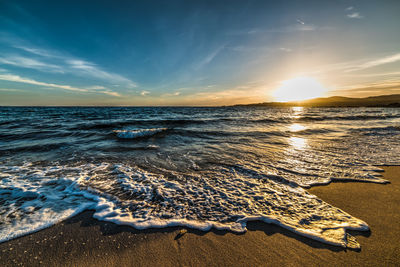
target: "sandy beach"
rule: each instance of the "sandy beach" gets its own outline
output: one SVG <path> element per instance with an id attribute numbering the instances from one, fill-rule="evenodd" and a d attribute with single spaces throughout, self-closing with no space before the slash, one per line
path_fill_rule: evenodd
<path id="1" fill-rule="evenodd" d="M 247 233 L 239 235 L 224 231 L 203 232 L 189 229 L 182 236 L 179 231 L 183 228 L 154 229 L 143 231 L 95 220 L 89 211 L 42 231 L 0 244 L 0 263 L 4 266 L 169 266 L 296 266 L 302 265 L 327 266 L 347 265 L 360 266 L 395 266 L 400 264 L 400 204 L 400 167 L 385 167 L 384 178 L 390 181 L 390 184 L 353 183 L 331 183 L 330 185 L 313 187 L 309 191 L 331 204 L 363 220 L 369 224 L 371 231 L 367 233 L 353 232 L 361 246 L 361 251 L 354 251 L 324 244 L 298 235 L 274 225 L 257 222 L 249 223 Z"/>

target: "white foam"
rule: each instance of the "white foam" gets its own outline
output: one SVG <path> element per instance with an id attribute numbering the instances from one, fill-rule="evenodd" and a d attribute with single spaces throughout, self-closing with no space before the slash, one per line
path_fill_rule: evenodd
<path id="1" fill-rule="evenodd" d="M 258 220 L 279 225 L 299 234 L 331 244 L 347 247 L 346 229 L 368 230 L 366 223 L 324 202 L 300 187 L 275 182 L 271 180 L 262 180 L 247 174 L 225 169 L 216 170 L 208 175 L 200 176 L 188 183 L 178 175 L 175 180 L 167 179 L 161 175 L 156 175 L 132 166 L 104 163 L 99 165 L 89 164 L 71 167 L 63 166 L 50 166 L 42 168 L 36 168 L 29 166 L 0 167 L 0 174 L 3 178 L 0 184 L 0 196 L 7 201 L 6 210 L 1 214 L 0 241 L 1 242 L 51 226 L 86 209 L 95 209 L 94 218 L 122 225 L 128 225 L 138 229 L 157 228 L 172 226 L 183 226 L 207 231 L 213 228 L 229 230 L 235 232 L 245 232 L 247 221 Z M 223 174 L 230 172 L 231 178 L 227 179 Z"/>
<path id="2" fill-rule="evenodd" d="M 129 130 L 114 130 L 115 133 L 117 133 L 117 137 L 125 139 L 131 139 L 145 137 L 151 136 L 156 134 L 167 130 L 167 128 L 151 128 L 153 129 L 149 129 Z"/>

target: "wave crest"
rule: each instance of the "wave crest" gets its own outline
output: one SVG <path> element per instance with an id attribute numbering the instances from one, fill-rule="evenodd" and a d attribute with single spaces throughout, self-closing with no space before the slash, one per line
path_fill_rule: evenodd
<path id="1" fill-rule="evenodd" d="M 129 130 L 113 130 L 115 131 L 112 131 L 116 133 L 118 138 L 127 139 L 133 139 L 138 138 L 149 137 L 159 133 L 164 132 L 168 130 L 168 128 L 151 128 L 153 129 L 149 129 Z"/>

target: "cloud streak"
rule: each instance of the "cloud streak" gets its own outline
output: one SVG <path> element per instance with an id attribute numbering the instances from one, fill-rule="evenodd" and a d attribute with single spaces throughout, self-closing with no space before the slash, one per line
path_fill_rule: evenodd
<path id="1" fill-rule="evenodd" d="M 343 87 L 332 91 L 331 93 L 338 94 L 343 95 L 341 94 L 354 95 L 358 95 L 362 94 L 369 95 L 372 93 L 383 95 L 386 94 L 391 94 L 400 93 L 400 81 L 398 80 L 384 80 L 384 81 L 355 85 Z"/>
<path id="2" fill-rule="evenodd" d="M 80 88 L 68 85 L 57 84 L 38 81 L 33 79 L 22 77 L 18 75 L 10 74 L 5 73 L 7 74 L 0 74 L 0 80 L 6 81 L 13 82 L 23 83 L 32 85 L 43 86 L 49 88 L 54 88 L 66 90 L 71 91 L 87 93 L 100 93 L 105 94 L 116 97 L 122 97 L 119 93 L 112 91 L 104 87 L 98 86 L 89 87 L 85 88 Z"/>
<path id="3" fill-rule="evenodd" d="M 138 87 L 135 83 L 128 79 L 120 75 L 112 73 L 107 72 L 99 68 L 94 64 L 86 61 L 73 59 L 69 59 L 65 61 L 72 69 L 80 71 L 83 74 L 88 75 L 95 78 L 109 81 L 113 83 L 120 83 L 130 88 Z"/>
<path id="4" fill-rule="evenodd" d="M 14 41 L 15 43 L 7 43 L 12 47 L 20 52 L 15 55 L 4 57 L 0 57 L 0 64 L 7 65 L 11 65 L 16 67 L 32 69 L 43 72 L 56 73 L 71 74 L 75 76 L 81 76 L 92 78 L 127 88 L 133 88 L 137 87 L 137 84 L 131 80 L 121 75 L 106 71 L 94 63 L 61 53 L 57 51 L 42 49 L 41 48 L 29 47 L 25 45 L 20 45 L 21 41 Z"/>
<path id="5" fill-rule="evenodd" d="M 346 13 L 348 13 L 347 16 L 346 14 L 347 18 L 354 19 L 362 19 L 363 17 L 358 11 L 357 12 L 353 6 L 350 6 L 345 9 Z M 347 12 L 351 12 L 349 13 Z"/>
<path id="6" fill-rule="evenodd" d="M 66 90 L 84 92 L 88 92 L 88 90 L 71 86 L 67 85 L 62 85 L 37 81 L 32 79 L 21 77 L 17 75 L 9 74 L 0 74 L 0 80 L 23 83 L 34 85 L 44 86 L 46 87 L 57 88 Z"/>
<path id="7" fill-rule="evenodd" d="M 285 33 L 306 32 L 310 32 L 318 30 L 330 30 L 333 28 L 329 27 L 316 27 L 318 26 L 312 24 L 308 24 L 301 20 L 296 20 L 296 24 L 286 26 L 267 29 L 263 28 L 252 28 L 250 29 L 237 31 L 229 32 L 228 35 L 251 35 L 256 34 L 275 33 Z"/>
<path id="8" fill-rule="evenodd" d="M 347 14 L 347 17 L 353 19 L 361 19 L 364 17 L 359 14 L 361 13 L 355 12 L 353 13 Z"/>
<path id="9" fill-rule="evenodd" d="M 392 63 L 399 61 L 400 61 L 400 53 L 398 53 L 393 55 L 392 55 L 377 59 L 365 62 L 356 66 L 348 67 L 350 68 L 346 71 L 349 72 L 358 71 L 382 65 Z"/>
<path id="10" fill-rule="evenodd" d="M 61 67 L 53 64 L 49 64 L 35 59 L 18 56 L 10 56 L 6 57 L 0 57 L 0 64 L 6 65 L 10 65 L 18 67 L 34 69 L 47 72 L 61 73 L 65 73 L 64 72 Z"/>
<path id="11" fill-rule="evenodd" d="M 140 92 L 141 97 L 142 96 L 146 96 L 150 94 L 150 93 L 151 92 L 147 91 L 144 90 Z"/>

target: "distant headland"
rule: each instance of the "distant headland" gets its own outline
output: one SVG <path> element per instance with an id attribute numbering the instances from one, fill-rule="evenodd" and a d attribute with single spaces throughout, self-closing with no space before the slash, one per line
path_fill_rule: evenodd
<path id="1" fill-rule="evenodd" d="M 386 95 L 374 96 L 362 98 L 353 98 L 347 97 L 337 96 L 322 98 L 316 98 L 302 101 L 280 102 L 268 102 L 249 104 L 239 104 L 233 106 L 250 106 L 283 107 L 299 106 L 308 107 L 400 107 L 400 94 L 393 94 L 391 95 Z"/>

